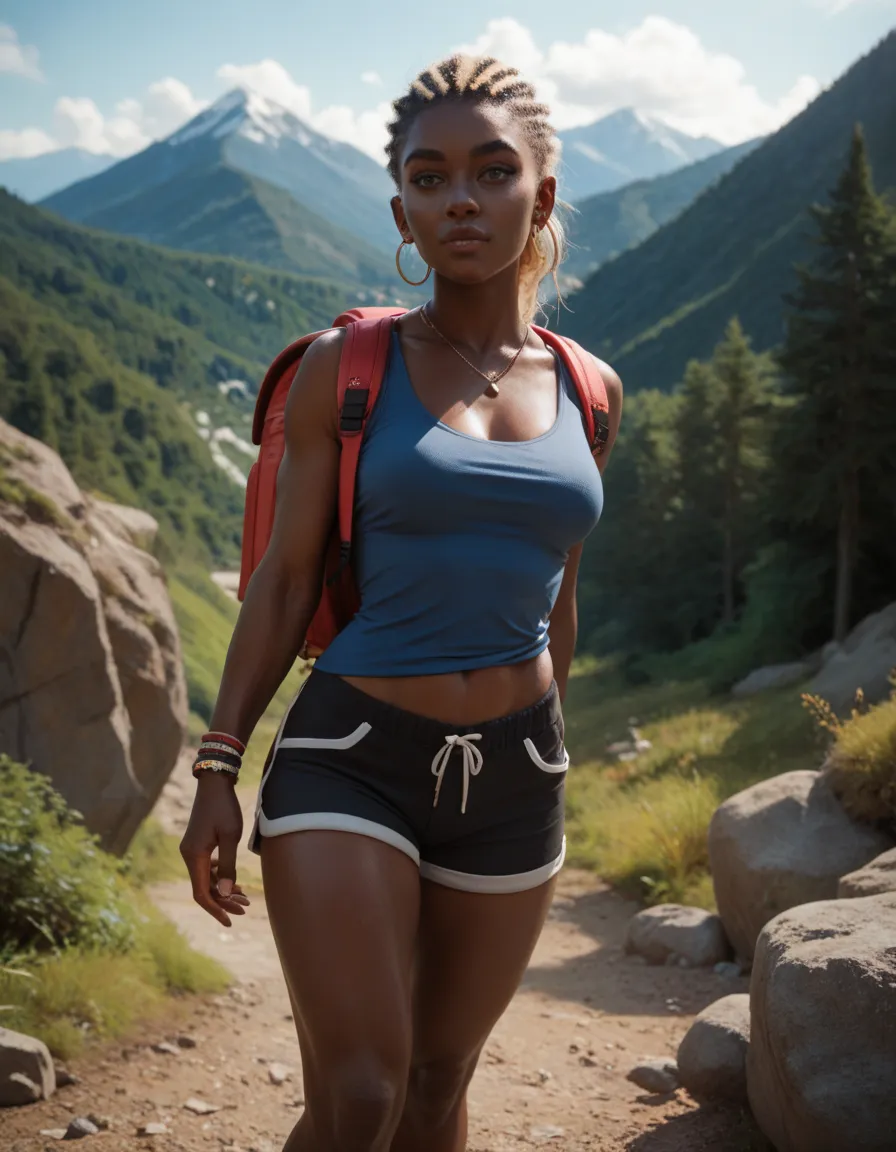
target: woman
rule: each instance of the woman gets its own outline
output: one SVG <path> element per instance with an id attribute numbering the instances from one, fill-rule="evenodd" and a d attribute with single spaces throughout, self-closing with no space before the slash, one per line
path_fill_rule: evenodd
<path id="1" fill-rule="evenodd" d="M 291 1152 L 460 1152 L 466 1143 L 466 1091 L 483 1045 L 517 988 L 544 922 L 563 855 L 563 697 L 576 638 L 575 587 L 582 541 L 599 519 L 606 452 L 592 459 L 572 385 L 550 351 L 529 327 L 539 281 L 555 265 L 562 234 L 554 221 L 556 142 L 545 109 L 515 71 L 490 59 L 451 58 L 421 74 L 395 106 L 387 154 L 399 193 L 391 203 L 403 246 L 413 243 L 435 274 L 432 300 L 397 321 L 387 373 L 365 437 L 358 479 L 355 562 L 363 607 L 322 656 L 284 722 L 260 798 L 252 844 L 261 854 L 267 906 L 294 1007 L 305 1079 L 306 1110 L 284 1147 Z M 310 346 L 290 392 L 273 537 L 241 607 L 204 755 L 238 767 L 239 753 L 294 660 L 320 595 L 325 548 L 334 518 L 339 452 L 334 387 L 344 332 L 332 331 Z M 230 773 L 199 770 L 195 805 L 182 846 L 198 902 L 224 924 L 247 903 L 235 883 L 241 820 Z M 610 447 L 621 417 L 622 388 L 612 368 L 600 365 L 609 396 Z"/>

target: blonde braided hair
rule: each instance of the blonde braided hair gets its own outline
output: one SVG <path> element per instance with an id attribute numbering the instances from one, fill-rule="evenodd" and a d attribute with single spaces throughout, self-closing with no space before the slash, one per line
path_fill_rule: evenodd
<path id="1" fill-rule="evenodd" d="M 522 78 L 517 70 L 490 57 L 474 57 L 456 54 L 427 68 L 416 77 L 405 94 L 392 103 L 394 118 L 388 126 L 389 138 L 386 148 L 389 174 L 399 189 L 401 156 L 413 122 L 421 111 L 447 101 L 468 101 L 504 107 L 519 124 L 539 166 L 539 179 L 555 174 L 558 156 L 558 146 L 548 107 L 538 101 L 534 87 Z M 544 229 L 530 236 L 521 259 L 519 290 L 519 312 L 526 323 L 531 322 L 539 307 L 538 290 L 543 277 L 552 274 L 559 299 L 560 294 L 556 273 L 565 254 L 565 235 L 561 221 L 552 215 Z"/>

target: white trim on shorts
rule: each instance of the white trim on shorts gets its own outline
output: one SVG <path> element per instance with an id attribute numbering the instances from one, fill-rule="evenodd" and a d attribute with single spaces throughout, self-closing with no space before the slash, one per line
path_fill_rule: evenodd
<path id="1" fill-rule="evenodd" d="M 420 852 L 409 839 L 384 825 L 352 814 L 328 812 L 318 812 L 295 814 L 272 819 L 265 817 L 262 811 L 259 816 L 258 827 L 262 837 L 274 837 L 294 832 L 319 830 L 348 832 L 363 835 L 390 845 L 403 852 L 419 866 L 420 862 Z"/>
<path id="2" fill-rule="evenodd" d="M 463 891 L 486 894 L 503 894 L 519 892 L 538 887 L 554 877 L 563 868 L 566 852 L 566 837 L 564 836 L 560 854 L 556 859 L 541 867 L 527 872 L 501 875 L 481 875 L 456 871 L 434 865 L 425 861 L 421 862 L 420 869 L 421 877 L 444 886 Z"/>

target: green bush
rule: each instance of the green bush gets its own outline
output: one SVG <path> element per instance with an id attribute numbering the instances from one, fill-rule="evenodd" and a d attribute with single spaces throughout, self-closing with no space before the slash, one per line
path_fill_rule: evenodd
<path id="1" fill-rule="evenodd" d="M 0 958 L 35 950 L 58 949 L 73 945 L 83 945 L 109 951 L 125 951 L 134 944 L 136 924 L 117 861 L 101 850 L 95 837 L 86 830 L 79 814 L 69 809 L 46 777 L 0 755 L 0 908 Z"/>
<path id="2" fill-rule="evenodd" d="M 836 716 L 825 701 L 813 696 L 803 697 L 821 728 L 834 737 L 824 768 L 825 775 L 844 807 L 854 818 L 865 821 L 889 823 L 896 827 L 896 689 L 888 700 L 866 710 L 860 698 L 848 719 L 842 720 Z"/>

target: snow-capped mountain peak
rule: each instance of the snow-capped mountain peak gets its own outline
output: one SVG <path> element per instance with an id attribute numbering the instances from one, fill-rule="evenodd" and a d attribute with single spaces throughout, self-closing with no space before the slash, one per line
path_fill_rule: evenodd
<path id="1" fill-rule="evenodd" d="M 282 139 L 290 139 L 305 147 L 322 144 L 323 138 L 285 107 L 254 91 L 240 87 L 227 93 L 183 127 L 167 138 L 166 143 L 177 146 L 204 136 L 221 137 L 239 135 L 260 144 L 276 147 Z"/>

